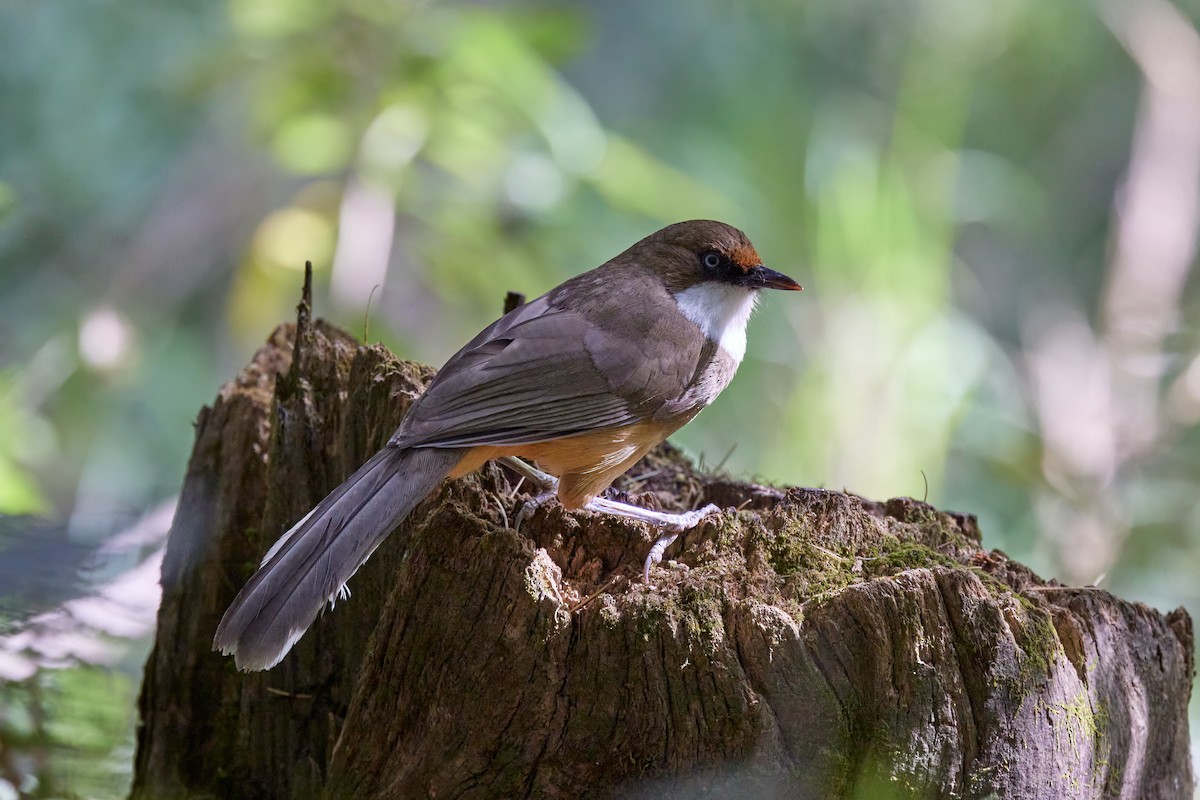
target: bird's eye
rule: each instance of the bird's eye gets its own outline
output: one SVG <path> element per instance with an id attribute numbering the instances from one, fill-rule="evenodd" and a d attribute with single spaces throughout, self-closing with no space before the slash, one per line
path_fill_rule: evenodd
<path id="1" fill-rule="evenodd" d="M 702 262 L 705 268 L 710 269 L 716 269 L 721 265 L 722 260 L 719 254 L 709 251 L 702 256 Z"/>

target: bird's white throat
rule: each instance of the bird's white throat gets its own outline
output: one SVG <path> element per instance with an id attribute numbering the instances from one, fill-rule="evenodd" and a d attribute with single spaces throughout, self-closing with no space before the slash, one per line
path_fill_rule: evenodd
<path id="1" fill-rule="evenodd" d="M 715 341 L 735 362 L 740 363 L 746 351 L 746 327 L 757 300 L 758 292 L 730 284 L 713 281 L 705 281 L 674 294 L 680 312 L 691 321 L 697 324 L 709 339 Z"/>

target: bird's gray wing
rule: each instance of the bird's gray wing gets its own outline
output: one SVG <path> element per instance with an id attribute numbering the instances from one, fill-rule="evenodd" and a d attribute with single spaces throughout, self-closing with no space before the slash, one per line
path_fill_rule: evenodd
<path id="1" fill-rule="evenodd" d="M 593 321 L 598 315 L 556 305 L 549 294 L 522 306 L 484 330 L 445 365 L 406 416 L 391 442 L 403 446 L 459 447 L 464 446 L 518 444 L 548 440 L 644 420 L 685 391 L 695 372 L 701 352 L 694 333 L 650 315 L 641 318 L 625 310 L 618 333 Z"/>

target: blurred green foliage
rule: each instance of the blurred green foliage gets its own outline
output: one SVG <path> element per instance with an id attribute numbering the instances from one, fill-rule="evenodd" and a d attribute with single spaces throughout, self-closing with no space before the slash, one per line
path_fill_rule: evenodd
<path id="1" fill-rule="evenodd" d="M 24 787 L 34 796 L 122 797 L 127 791 L 133 753 L 130 733 L 136 718 L 137 676 L 91 667 L 46 671 L 37 678 L 20 684 L 10 683 L 0 686 L 0 702 L 7 711 L 0 720 L 0 734 L 12 748 L 10 754 L 20 767 L 26 767 L 37 780 L 37 784 Z M 30 753 L 37 754 L 28 765 L 20 764 L 22 757 Z"/>
<path id="2" fill-rule="evenodd" d="M 751 328 L 748 359 L 726 395 L 676 438 L 710 465 L 775 482 L 843 488 L 876 498 L 907 494 L 980 515 L 986 543 L 1065 581 L 1094 581 L 1162 607 L 1198 606 L 1200 438 L 1193 432 L 1200 405 L 1195 289 L 1185 281 L 1156 308 L 1167 332 L 1142 344 L 1142 379 L 1122 372 L 1122 310 L 1105 289 L 1119 283 L 1122 195 L 1139 131 L 1153 129 L 1147 75 L 1124 6 L 1030 0 L 778 3 L 662 2 L 468 4 L 353 0 L 230 0 L 226 3 L 0 3 L 0 434 L 0 513 L 40 512 L 69 519 L 73 537 L 92 541 L 178 487 L 191 441 L 191 419 L 275 325 L 292 317 L 305 259 L 319 270 L 317 311 L 410 357 L 438 364 L 497 314 L 506 290 L 538 294 L 672 220 L 718 217 L 748 231 L 768 263 L 805 283 L 802 296 L 769 296 Z M 91 756 L 124 717 L 110 702 L 129 695 L 82 671 L 44 680 L 58 708 L 94 694 L 95 719 L 79 711 L 54 723 Z M 1182 76 L 1199 9 L 1137 2 L 1173 26 Z M 1154 423 L 1142 439 L 1126 434 L 1122 397 L 1148 384 Z M 1185 196 L 1162 195 L 1151 213 L 1174 213 L 1190 201 Z M 103 795 L 102 780 L 91 771 L 73 791 Z M 1152 241 L 1140 268 L 1150 283 L 1157 271 Z"/>

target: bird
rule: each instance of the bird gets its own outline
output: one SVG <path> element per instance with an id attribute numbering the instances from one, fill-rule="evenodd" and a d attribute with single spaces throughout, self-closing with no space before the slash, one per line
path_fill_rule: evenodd
<path id="1" fill-rule="evenodd" d="M 347 581 L 419 502 L 447 479 L 466 475 L 493 459 L 502 459 L 543 488 L 536 503 L 553 494 L 567 511 L 584 509 L 642 520 L 674 532 L 657 540 L 644 566 L 645 579 L 671 539 L 717 509 L 714 505 L 680 515 L 654 511 L 601 496 L 614 480 L 713 401 L 730 382 L 746 352 L 746 326 L 763 289 L 801 290 L 796 280 L 765 266 L 747 236 L 734 226 L 711 220 L 691 220 L 663 227 L 595 269 L 576 276 L 493 322 L 451 357 L 414 402 L 385 446 L 277 540 L 225 613 L 214 635 L 213 649 L 234 657 L 238 670 L 266 670 L 278 664 L 326 606 L 348 595 Z"/>

